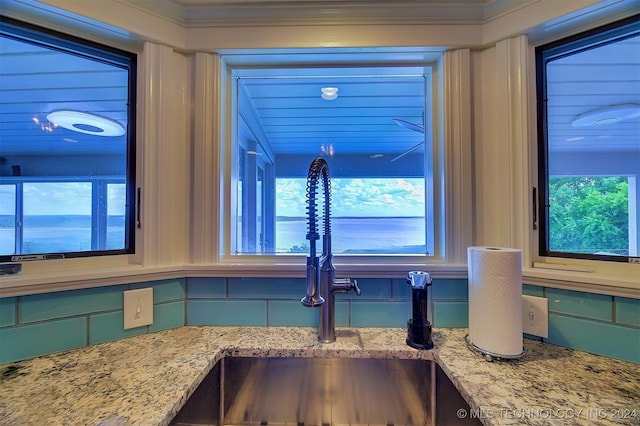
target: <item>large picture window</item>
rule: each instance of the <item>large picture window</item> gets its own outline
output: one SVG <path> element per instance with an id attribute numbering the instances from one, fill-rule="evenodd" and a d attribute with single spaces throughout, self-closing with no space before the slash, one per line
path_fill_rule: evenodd
<path id="1" fill-rule="evenodd" d="M 331 177 L 332 253 L 342 255 L 433 256 L 434 250 L 433 191 L 431 99 L 431 66 L 381 67 L 341 67 L 335 66 L 325 68 L 303 67 L 296 68 L 234 69 L 234 92 L 237 108 L 234 156 L 235 172 L 235 223 L 230 254 L 260 254 L 285 255 L 306 253 L 310 250 L 307 235 L 307 171 L 314 158 L 323 157 L 328 163 Z M 324 211 L 319 202 L 318 212 Z"/>
<path id="2" fill-rule="evenodd" d="M 538 82 L 539 158 L 540 254 L 544 256 L 569 257 L 603 260 L 626 261 L 630 258 L 639 256 L 640 236 L 640 20 L 636 17 L 539 47 L 536 51 Z"/>
<path id="3" fill-rule="evenodd" d="M 132 54 L 11 20 L 3 17 L 0 30 L 0 203 L 0 260 L 5 261 L 132 253 L 134 249 L 133 211 L 135 188 L 135 170 L 134 145 L 136 56 Z"/>

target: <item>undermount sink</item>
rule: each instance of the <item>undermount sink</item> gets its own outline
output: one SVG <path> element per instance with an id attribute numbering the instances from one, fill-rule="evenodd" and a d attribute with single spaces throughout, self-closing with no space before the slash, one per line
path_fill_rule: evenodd
<path id="1" fill-rule="evenodd" d="M 432 361 L 424 360 L 389 359 L 305 358 L 272 358 L 226 357 L 218 362 L 172 421 L 172 425 L 465 425 L 481 425 L 477 419 L 460 418 L 458 410 L 464 409 L 469 414 L 468 405 L 438 365 Z"/>

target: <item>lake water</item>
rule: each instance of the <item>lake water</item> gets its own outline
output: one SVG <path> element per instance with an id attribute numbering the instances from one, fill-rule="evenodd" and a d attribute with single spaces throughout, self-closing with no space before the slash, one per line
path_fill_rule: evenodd
<path id="1" fill-rule="evenodd" d="M 83 216 L 41 215 L 39 216 L 25 216 L 23 234 L 23 254 L 44 253 L 78 252 L 91 250 L 91 216 Z M 124 249 L 124 216 L 109 216 L 107 222 L 107 234 L 106 249 Z M 14 220 L 12 216 L 4 215 L 0 217 L 0 255 L 14 254 L 15 229 L 12 225 Z"/>
<path id="2" fill-rule="evenodd" d="M 425 254 L 425 225 L 424 218 L 414 217 L 379 217 L 377 218 L 332 218 L 331 222 L 332 246 L 333 253 L 366 253 Z M 302 218 L 298 220 L 276 221 L 276 248 L 278 253 L 289 252 L 294 246 L 309 248 L 309 241 L 305 239 L 307 228 L 306 220 Z M 322 234 L 322 221 L 319 220 L 319 233 Z M 321 252 L 321 240 L 317 244 L 317 251 Z"/>
<path id="3" fill-rule="evenodd" d="M 332 218 L 332 253 L 381 253 L 404 254 L 425 254 L 425 224 L 423 218 L 414 217 L 343 218 Z M 86 251 L 91 249 L 90 217 L 66 217 L 63 221 L 60 215 L 48 218 L 42 216 L 28 224 L 25 219 L 24 239 L 25 253 L 34 253 Z M 305 218 L 276 221 L 276 253 L 304 253 L 309 251 L 309 241 L 305 239 L 307 226 Z M 124 222 L 123 218 L 109 224 L 117 226 L 108 226 L 108 249 L 122 248 L 124 244 Z M 14 229 L 6 225 L 0 227 L 0 254 L 12 254 L 14 250 Z M 316 243 L 318 254 L 323 249 L 321 240 Z M 318 222 L 320 234 L 322 233 L 322 220 Z"/>

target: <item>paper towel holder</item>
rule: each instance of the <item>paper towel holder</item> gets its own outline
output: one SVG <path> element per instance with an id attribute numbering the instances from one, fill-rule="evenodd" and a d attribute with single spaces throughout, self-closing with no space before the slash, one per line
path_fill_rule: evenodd
<path id="1" fill-rule="evenodd" d="M 506 355 L 494 353 L 480 348 L 475 345 L 469 341 L 469 335 L 467 334 L 463 337 L 468 347 L 473 350 L 482 354 L 487 362 L 492 362 L 495 360 L 508 360 L 519 359 L 523 357 L 525 353 L 524 347 L 520 354 L 510 355 Z"/>

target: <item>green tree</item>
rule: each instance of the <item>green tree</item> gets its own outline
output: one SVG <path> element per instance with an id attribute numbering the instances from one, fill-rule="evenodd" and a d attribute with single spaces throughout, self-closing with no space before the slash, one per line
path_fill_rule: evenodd
<path id="1" fill-rule="evenodd" d="M 606 252 L 624 255 L 628 253 L 628 183 L 625 177 L 554 177 L 549 179 L 549 250 L 556 251 L 584 253 Z"/>

